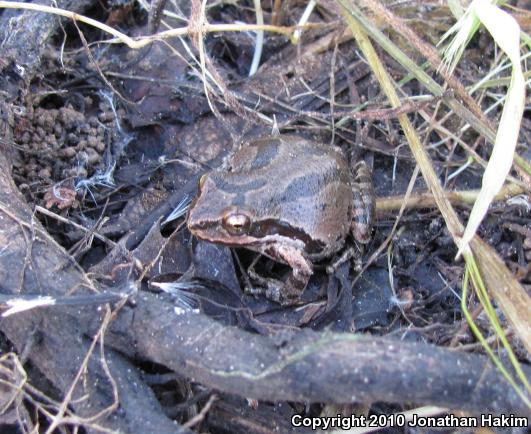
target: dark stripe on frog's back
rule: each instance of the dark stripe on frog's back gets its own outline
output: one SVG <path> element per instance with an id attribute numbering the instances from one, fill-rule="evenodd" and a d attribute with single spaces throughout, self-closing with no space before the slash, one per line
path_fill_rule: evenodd
<path id="1" fill-rule="evenodd" d="M 310 141 L 301 137 L 289 135 L 259 139 L 248 144 L 249 148 L 255 150 L 255 155 L 253 160 L 244 168 L 248 170 L 258 170 L 263 169 L 266 171 L 271 167 L 273 162 L 278 158 L 278 165 L 293 160 L 304 166 L 305 161 L 312 158 L 321 159 L 334 159 L 343 158 L 341 152 L 338 148 L 320 143 Z M 281 148 L 281 142 L 285 145 Z"/>
<path id="2" fill-rule="evenodd" d="M 253 171 L 261 169 L 270 166 L 273 161 L 279 156 L 280 139 L 268 139 L 266 142 L 264 139 L 263 143 L 258 142 L 254 147 L 256 148 L 256 153 L 254 159 L 249 163 L 248 169 Z"/>
<path id="3" fill-rule="evenodd" d="M 281 212 L 283 216 L 323 241 L 334 242 L 335 232 L 329 228 L 336 228 L 339 222 L 344 222 L 339 235 L 341 238 L 347 232 L 350 225 L 350 217 L 353 204 L 352 192 L 350 186 L 341 182 L 335 182 L 330 182 L 321 188 L 317 196 L 311 197 L 299 197 L 297 201 L 287 202 L 283 203 Z"/>
<path id="4" fill-rule="evenodd" d="M 299 197 L 301 198 L 314 196 L 315 195 L 330 184 L 340 181 L 344 181 L 342 172 L 335 169 L 326 171 L 323 173 L 311 173 L 294 178 L 285 188 L 285 189 L 278 194 L 279 201 L 290 200 L 290 198 Z M 346 181 L 348 184 L 348 179 Z"/>
<path id="5" fill-rule="evenodd" d="M 217 189 L 221 191 L 225 192 L 229 194 L 233 194 L 244 193 L 250 191 L 256 191 L 260 189 L 266 185 L 268 181 L 265 177 L 259 177 L 253 180 L 243 184 L 239 183 L 232 183 L 227 179 L 223 179 L 223 177 L 214 173 L 210 175 L 211 179 L 215 184 Z"/>
<path id="6" fill-rule="evenodd" d="M 285 187 L 280 183 L 280 188 L 276 188 L 278 184 L 271 185 L 272 180 L 265 177 L 259 177 L 254 180 L 244 184 L 232 183 L 229 180 L 213 175 L 211 179 L 219 190 L 235 196 L 231 204 L 237 206 L 253 204 L 253 196 L 260 200 L 262 207 L 266 208 L 273 207 L 277 204 L 286 201 L 290 201 L 294 198 L 301 198 L 314 196 L 318 191 L 331 183 L 336 182 L 341 179 L 343 174 L 337 172 L 331 175 L 329 171 L 322 173 L 313 173 L 299 176 L 295 178 Z M 247 200 L 244 199 L 247 194 L 249 196 Z"/>
<path id="7" fill-rule="evenodd" d="M 249 191 L 256 192 L 260 190 L 269 183 L 265 177 L 259 177 L 249 182 L 243 184 L 237 183 L 232 183 L 227 179 L 222 178 L 224 177 L 213 173 L 210 177 L 215 184 L 217 189 L 222 192 L 233 195 L 230 204 L 226 205 L 242 206 L 246 204 L 245 196 Z"/>
<path id="8" fill-rule="evenodd" d="M 351 175 L 345 160 L 337 149 L 324 145 L 318 146 L 313 146 L 309 148 L 305 148 L 305 154 L 300 159 L 299 166 L 302 174 L 293 178 L 284 189 L 286 196 L 293 197 L 299 194 L 303 197 L 311 196 L 318 190 L 323 188 L 334 182 L 342 182 L 350 186 Z M 285 173 L 286 177 L 293 176 L 293 170 L 288 169 Z"/>
<path id="9" fill-rule="evenodd" d="M 218 175 L 214 172 L 211 176 L 218 190 L 234 196 L 230 204 L 236 206 L 244 205 L 255 210 L 258 215 L 274 217 L 284 201 L 292 201 L 298 198 L 307 198 L 313 196 L 333 182 L 342 182 L 350 186 L 350 173 L 345 160 L 338 148 L 303 141 L 289 144 L 289 148 L 280 147 L 280 139 L 272 139 L 255 141 L 246 151 L 255 150 L 254 157 L 249 164 L 241 165 L 237 163 L 233 166 L 234 172 Z M 240 183 L 248 178 L 253 181 Z M 281 153 L 280 148 L 286 151 Z M 301 172 L 298 177 L 296 172 Z"/>
<path id="10" fill-rule="evenodd" d="M 254 142 L 251 142 L 243 147 L 230 157 L 229 162 L 229 172 L 236 173 L 244 173 L 252 171 L 253 172 L 270 166 L 279 155 L 280 139 L 261 139 Z"/>
<path id="11" fill-rule="evenodd" d="M 309 183 L 314 186 L 322 185 L 338 179 L 344 182 L 349 182 L 349 173 L 345 163 L 342 164 L 346 167 L 341 167 L 340 156 L 328 147 L 303 146 L 299 145 L 293 147 L 293 154 L 279 153 L 279 139 L 266 141 L 262 146 L 256 146 L 255 156 L 249 165 L 242 166 L 238 165 L 234 172 L 218 174 L 214 172 L 210 175 L 217 188 L 229 194 L 243 193 L 251 191 L 256 191 L 272 182 L 275 187 L 279 187 L 280 192 L 287 190 L 296 192 Z M 315 172 L 298 176 L 289 183 L 286 188 L 282 188 L 284 181 L 293 176 L 294 168 L 299 167 L 301 172 L 306 171 L 310 165 L 315 168 Z M 231 182 L 231 178 L 250 179 L 254 180 L 245 183 Z M 289 162 L 294 159 L 298 165 Z M 272 164 L 277 157 L 279 162 Z M 327 168 L 325 163 L 329 163 Z"/>

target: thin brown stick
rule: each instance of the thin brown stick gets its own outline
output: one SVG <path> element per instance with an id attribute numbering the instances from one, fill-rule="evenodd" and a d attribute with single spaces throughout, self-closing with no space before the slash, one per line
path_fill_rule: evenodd
<path id="1" fill-rule="evenodd" d="M 73 221 L 59 215 L 48 210 L 47 209 L 37 205 L 35 208 L 35 210 L 47 216 L 55 219 L 59 221 L 70 225 L 93 236 L 106 243 L 112 247 L 116 247 L 116 243 L 105 236 L 96 232 L 86 228 Z"/>
<path id="2" fill-rule="evenodd" d="M 282 0 L 274 0 L 274 2 L 272 14 L 271 24 L 275 26 L 279 24 L 278 23 L 280 19 L 280 12 L 281 8 Z"/>
<path id="3" fill-rule="evenodd" d="M 196 425 L 202 421 L 203 421 L 214 402 L 218 399 L 216 394 L 215 396 L 215 394 L 211 396 L 210 397 L 207 402 L 197 415 L 196 415 L 189 420 L 185 423 L 184 422 L 183 427 L 187 428 L 191 428 Z"/>
<path id="4" fill-rule="evenodd" d="M 480 190 L 462 190 L 458 191 L 446 192 L 446 199 L 450 201 L 453 205 L 460 206 L 466 206 L 473 205 Z M 406 208 L 411 209 L 433 208 L 437 206 L 433 194 L 429 192 L 414 194 L 409 197 L 406 202 Z M 400 209 L 404 199 L 403 195 L 394 196 L 376 199 L 376 212 L 381 215 Z M 511 197 L 524 193 L 524 188 L 518 185 L 512 184 L 507 184 L 495 197 L 494 201 L 504 201 Z"/>
<path id="5" fill-rule="evenodd" d="M 94 337 L 84 358 L 77 372 L 73 381 L 68 389 L 57 413 L 52 417 L 50 425 L 45 434 L 51 434 L 61 425 L 65 423 L 64 416 L 66 413 L 69 405 L 73 398 L 74 392 L 87 368 L 90 359 L 98 342 L 101 338 L 110 322 L 111 311 L 107 310 L 103 321 L 100 328 Z M 114 398 L 114 402 L 110 404 L 107 408 L 98 413 L 97 418 L 110 414 L 118 407 L 118 396 L 115 382 L 111 381 L 113 386 Z M 112 380 L 112 376 L 108 379 Z"/>
<path id="6" fill-rule="evenodd" d="M 63 9 L 36 4 L 6 1 L 0 1 L 0 8 L 21 9 L 29 10 L 57 15 L 72 19 L 74 21 L 82 22 L 97 28 L 117 38 L 107 42 L 112 43 L 120 42 L 126 44 L 129 48 L 136 49 L 142 48 L 156 40 L 165 39 L 189 35 L 192 33 L 190 27 L 183 27 L 162 32 L 156 34 L 133 39 L 121 32 L 103 23 L 85 16 Z M 307 28 L 324 27 L 320 24 L 315 24 L 309 23 L 302 26 L 281 26 L 267 25 L 245 24 L 210 24 L 204 23 L 201 33 L 237 31 L 253 31 L 262 30 L 282 34 L 292 39 L 293 32 L 299 28 Z"/>

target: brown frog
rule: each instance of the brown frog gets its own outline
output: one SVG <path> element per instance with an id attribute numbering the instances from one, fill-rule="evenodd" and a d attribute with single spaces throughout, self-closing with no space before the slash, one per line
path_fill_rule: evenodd
<path id="1" fill-rule="evenodd" d="M 193 235 L 201 239 L 234 247 L 244 247 L 261 253 L 276 261 L 288 264 L 293 269 L 285 283 L 267 283 L 264 291 L 269 298 L 286 305 L 297 303 L 312 273 L 312 262 L 328 257 L 341 248 L 350 230 L 359 243 L 369 242 L 374 210 L 374 197 L 370 173 L 365 163 L 361 161 L 355 165 L 353 176 L 341 150 L 337 147 L 318 143 L 294 135 L 281 135 L 258 139 L 247 144 L 233 154 L 225 166 L 202 176 L 198 195 L 190 206 L 188 217 L 188 226 Z"/>

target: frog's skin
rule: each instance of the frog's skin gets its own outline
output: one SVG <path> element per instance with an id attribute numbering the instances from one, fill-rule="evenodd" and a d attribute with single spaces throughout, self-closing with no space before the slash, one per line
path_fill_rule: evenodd
<path id="1" fill-rule="evenodd" d="M 191 205 L 188 217 L 188 226 L 193 235 L 201 239 L 234 247 L 244 247 L 261 253 L 277 261 L 288 264 L 293 271 L 284 284 L 268 288 L 267 296 L 285 305 L 297 303 L 312 273 L 312 262 L 327 257 L 336 252 L 343 246 L 345 238 L 350 230 L 359 243 L 369 242 L 374 210 L 374 198 L 369 170 L 363 160 L 357 163 L 352 174 L 340 148 L 314 142 L 297 136 L 282 135 L 258 139 L 245 145 L 228 160 L 226 166 L 202 176 L 199 194 Z"/>

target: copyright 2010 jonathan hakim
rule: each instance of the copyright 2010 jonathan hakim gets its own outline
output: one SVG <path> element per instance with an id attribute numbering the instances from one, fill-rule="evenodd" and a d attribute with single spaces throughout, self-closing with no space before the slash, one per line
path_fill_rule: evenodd
<path id="1" fill-rule="evenodd" d="M 308 417 L 300 415 L 293 415 L 291 418 L 291 423 L 293 427 L 299 427 L 310 428 L 315 430 L 342 429 L 347 430 L 353 428 L 366 428 L 370 431 L 391 426 L 398 427 L 425 428 L 431 427 L 436 428 L 478 428 L 482 427 L 513 428 L 526 428 L 530 425 L 527 417 L 516 416 L 512 414 L 503 415 L 482 414 L 478 416 L 472 416 L 468 417 L 449 414 L 434 416 L 425 416 L 412 413 L 407 415 L 403 414 L 379 415 L 356 415 L 344 416 L 340 415 L 325 417 Z"/>

